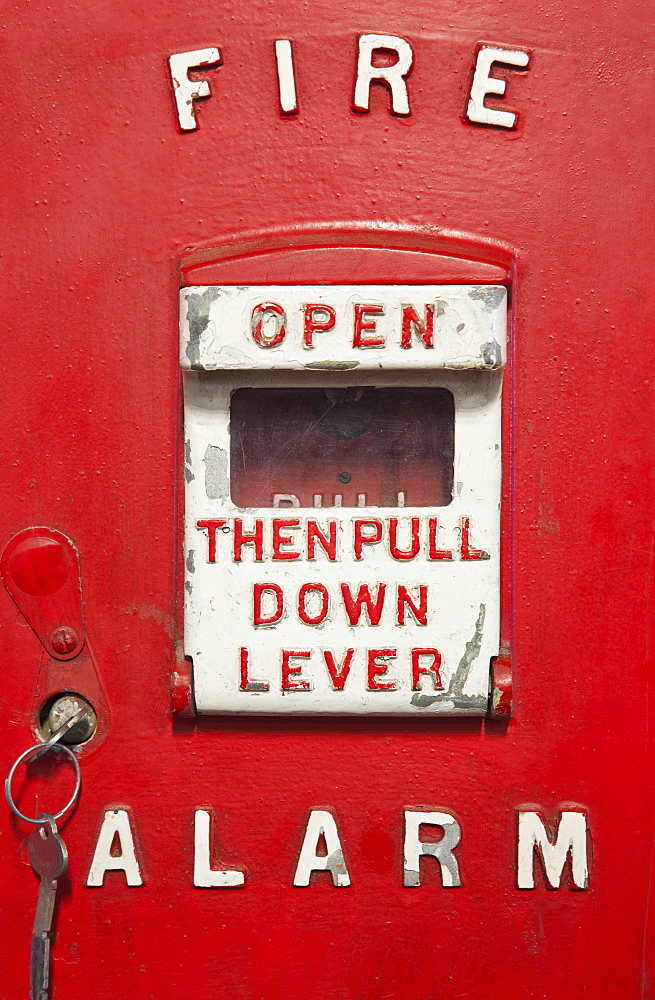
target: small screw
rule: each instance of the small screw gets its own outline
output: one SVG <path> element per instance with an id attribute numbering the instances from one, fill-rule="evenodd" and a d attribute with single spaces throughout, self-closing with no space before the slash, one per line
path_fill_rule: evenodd
<path id="1" fill-rule="evenodd" d="M 340 483 L 345 485 L 351 482 L 352 476 L 349 472 L 343 472 L 338 474 L 337 478 Z"/>
<path id="2" fill-rule="evenodd" d="M 61 627 L 56 629 L 51 638 L 51 643 L 54 650 L 61 655 L 72 653 L 79 646 L 79 639 L 77 634 L 74 629 L 67 627 Z"/>

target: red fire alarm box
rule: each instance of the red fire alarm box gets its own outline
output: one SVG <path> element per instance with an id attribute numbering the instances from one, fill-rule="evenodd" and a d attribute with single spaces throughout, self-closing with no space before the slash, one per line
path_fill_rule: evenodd
<path id="1" fill-rule="evenodd" d="M 652 483 L 652 150 L 642 106 L 650 81 L 650 21 L 636 5 L 566 10 L 557 5 L 421 4 L 412 8 L 277 4 L 270 9 L 168 4 L 135 12 L 122 1 L 51 9 L 37 0 L 6 19 L 5 114 L 3 513 L 0 554 L 3 690 L 0 997 L 107 997 L 358 1000 L 455 998 L 645 1000 L 652 992 L 650 879 L 654 804 L 648 773 L 655 727 L 650 630 Z"/>

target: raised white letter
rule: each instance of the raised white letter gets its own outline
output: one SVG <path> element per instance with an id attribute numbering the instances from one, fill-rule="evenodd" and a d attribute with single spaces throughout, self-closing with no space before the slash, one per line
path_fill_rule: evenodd
<path id="1" fill-rule="evenodd" d="M 404 78 L 410 71 L 413 60 L 413 52 L 408 42 L 397 36 L 374 34 L 360 35 L 357 74 L 353 106 L 356 111 L 369 111 L 370 95 L 370 85 L 373 80 L 382 80 L 390 88 L 392 112 L 399 115 L 409 115 L 410 111 L 407 88 Z M 374 50 L 385 49 L 395 51 L 398 57 L 396 62 L 390 66 L 374 66 L 372 61 Z"/>
<path id="2" fill-rule="evenodd" d="M 221 56 L 218 48 L 207 48 L 199 50 L 190 51 L 174 54 L 169 57 L 170 72 L 174 90 L 180 128 L 184 131 L 191 131 L 197 129 L 196 115 L 193 101 L 202 98 L 209 97 L 211 93 L 209 83 L 205 80 L 191 81 L 188 77 L 188 70 L 220 64 Z"/>
<path id="3" fill-rule="evenodd" d="M 194 825 L 194 886 L 206 888 L 215 887 L 235 887 L 242 886 L 245 881 L 243 872 L 236 870 L 216 870 L 211 868 L 210 861 L 210 812 L 198 808 L 195 812 Z"/>
<path id="4" fill-rule="evenodd" d="M 126 810 L 119 809 L 106 811 L 87 878 L 87 886 L 98 887 L 103 885 L 105 872 L 111 870 L 121 870 L 125 872 L 126 881 L 129 886 L 139 886 L 143 884 L 136 856 L 129 816 Z M 111 851 L 115 836 L 121 852 L 117 855 L 112 855 Z"/>
<path id="5" fill-rule="evenodd" d="M 518 888 L 531 889 L 535 888 L 533 865 L 535 849 L 539 850 L 543 859 L 546 876 L 551 887 L 559 888 L 562 873 L 567 856 L 570 850 L 573 883 L 576 888 L 588 889 L 587 849 L 586 840 L 586 818 L 584 813 L 573 811 L 562 811 L 554 845 L 550 842 L 542 820 L 536 811 L 519 812 L 518 839 Z"/>
<path id="6" fill-rule="evenodd" d="M 479 50 L 468 102 L 467 117 L 471 122 L 513 129 L 518 116 L 511 112 L 495 110 L 484 106 L 485 97 L 489 94 L 504 96 L 507 81 L 489 75 L 493 64 L 496 63 L 523 68 L 528 66 L 530 55 L 522 50 L 509 50 L 497 48 L 484 47 Z"/>
<path id="7" fill-rule="evenodd" d="M 329 871 L 334 885 L 339 887 L 350 886 L 350 879 L 334 817 L 328 811 L 313 810 L 310 814 L 293 882 L 293 886 L 309 886 L 312 871 Z M 316 854 L 320 836 L 324 837 L 327 852 L 324 856 Z"/>
<path id="8" fill-rule="evenodd" d="M 280 105 L 283 114 L 295 114 L 298 110 L 296 91 L 292 48 L 291 41 L 284 39 L 275 40 L 275 49 L 276 55 Z"/>
<path id="9" fill-rule="evenodd" d="M 412 887 L 421 885 L 420 862 L 421 855 L 432 855 L 439 861 L 443 887 L 461 886 L 458 863 L 452 851 L 459 844 L 461 837 L 461 828 L 453 816 L 443 812 L 429 812 L 405 811 L 404 873 L 403 880 L 404 887 Z M 437 842 L 422 842 L 419 837 L 421 824 L 437 825 L 443 827 L 443 838 Z"/>

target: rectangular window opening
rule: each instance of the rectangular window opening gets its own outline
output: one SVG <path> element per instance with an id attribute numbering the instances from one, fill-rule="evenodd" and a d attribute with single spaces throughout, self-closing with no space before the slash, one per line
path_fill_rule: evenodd
<path id="1" fill-rule="evenodd" d="M 454 401 L 452 393 L 444 388 L 359 386 L 344 388 L 243 388 L 232 393 L 230 417 L 231 497 L 237 507 L 287 508 L 354 507 L 442 507 L 452 501 L 454 472 Z"/>

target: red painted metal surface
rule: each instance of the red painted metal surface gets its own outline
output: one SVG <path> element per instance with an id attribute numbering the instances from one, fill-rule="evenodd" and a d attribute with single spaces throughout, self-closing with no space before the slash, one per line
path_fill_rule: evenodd
<path id="1" fill-rule="evenodd" d="M 0 564 L 0 571 L 5 586 L 48 653 L 59 659 L 70 659 L 80 652 L 84 643 L 84 631 L 80 577 L 79 556 L 72 542 L 60 532 L 45 528 L 28 528 L 14 536 L 5 547 Z"/>
<path id="2" fill-rule="evenodd" d="M 653 155 L 642 100 L 652 87 L 650 10 L 637 1 L 563 9 L 560 3 L 421 2 L 404 11 L 389 3 L 345 5 L 161 3 L 138 13 L 123 0 L 81 5 L 64 0 L 55 9 L 39 1 L 7 12 L 5 57 L 4 266 L 3 548 L 18 531 L 43 524 L 68 536 L 80 554 L 85 623 L 111 711 L 104 742 L 82 757 L 83 797 L 62 829 L 70 851 L 70 873 L 62 882 L 53 959 L 54 996 L 175 1000 L 209 994 L 242 1000 L 278 997 L 360 1000 L 647 998 L 653 996 L 651 878 L 653 841 L 651 643 L 653 512 Z M 182 718 L 193 708 L 181 652 L 181 382 L 177 356 L 178 287 L 183 282 L 511 281 L 512 355 L 505 385 L 503 643 L 512 653 L 514 712 L 508 720 Z M 592 844 L 588 890 L 548 890 L 540 870 L 533 891 L 516 889 L 517 809 L 535 810 L 551 828 L 561 810 L 586 812 Z M 38 887 L 23 845 L 29 831 L 4 809 L 0 822 L 0 996 L 12 1000 L 28 994 L 30 933 Z M 34 737 L 43 646 L 6 590 L 0 592 L 4 774 Z M 358 37 L 372 25 L 410 40 L 416 59 L 408 82 L 412 114 L 393 117 L 386 88 L 374 84 L 370 114 L 351 111 Z M 401 884 L 404 808 L 450 811 L 461 825 L 461 887 L 443 888 L 430 858 L 418 888 Z M 482 41 L 530 52 L 528 71 L 496 70 L 509 83 L 506 98 L 487 104 L 520 113 L 515 130 L 472 126 L 464 117 L 475 54 Z M 331 809 L 338 824 L 353 884 L 337 890 L 324 873 L 305 889 L 291 884 L 310 809 Z M 121 872 L 108 872 L 103 888 L 84 884 L 103 816 L 110 809 L 128 809 L 145 884 L 130 888 Z M 197 104 L 198 132 L 179 132 L 167 66 L 168 55 L 209 45 L 221 47 L 222 64 L 207 73 L 213 96 Z M 243 870 L 247 884 L 232 890 L 193 888 L 193 813 L 198 806 L 212 811 L 217 867 Z M 17 794 L 28 811 L 63 800 L 70 775 L 42 760 Z M 273 43 L 279 37 L 294 41 L 299 110 L 292 118 L 279 114 Z"/>

